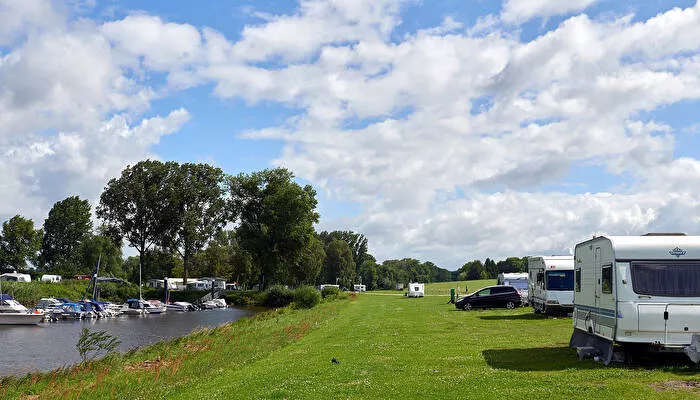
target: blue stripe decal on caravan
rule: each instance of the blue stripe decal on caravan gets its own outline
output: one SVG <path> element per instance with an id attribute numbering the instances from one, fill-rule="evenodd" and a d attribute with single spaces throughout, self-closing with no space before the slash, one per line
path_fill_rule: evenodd
<path id="1" fill-rule="evenodd" d="M 616 312 L 613 310 L 606 309 L 602 308 L 585 306 L 586 305 L 575 305 L 575 307 L 584 311 L 589 311 L 597 314 L 614 318 L 616 318 Z"/>

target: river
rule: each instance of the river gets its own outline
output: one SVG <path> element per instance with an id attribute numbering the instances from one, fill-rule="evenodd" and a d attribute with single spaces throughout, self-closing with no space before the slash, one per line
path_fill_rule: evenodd
<path id="1" fill-rule="evenodd" d="M 72 365 L 81 361 L 76 345 L 80 336 L 82 328 L 86 327 L 95 330 L 104 330 L 121 341 L 119 350 L 123 352 L 165 340 L 183 336 L 201 328 L 218 326 L 231 321 L 258 313 L 262 309 L 229 307 L 224 309 L 207 310 L 195 312 L 170 312 L 158 315 L 132 316 L 123 315 L 115 318 L 93 319 L 73 321 L 61 321 L 49 323 L 42 323 L 37 326 L 0 326 L 0 376 L 21 375 L 36 371 L 49 371 L 56 368 Z"/>

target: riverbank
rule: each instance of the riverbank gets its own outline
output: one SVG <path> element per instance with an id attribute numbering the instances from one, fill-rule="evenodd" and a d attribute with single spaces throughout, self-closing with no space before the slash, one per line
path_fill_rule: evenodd
<path id="1" fill-rule="evenodd" d="M 535 315 L 528 309 L 461 312 L 446 302 L 447 298 L 431 297 L 415 299 L 398 296 L 375 296 L 362 294 L 351 300 L 324 303 L 310 310 L 281 309 L 213 329 L 208 329 L 183 338 L 57 373 L 32 375 L 19 380 L 4 380 L 0 392 L 1 398 L 20 398 L 23 394 L 36 395 L 40 398 L 143 398 L 147 399 L 236 398 L 432 398 L 536 398 L 565 399 L 656 398 L 681 399 L 698 394 L 699 369 L 677 361 L 651 367 L 604 366 L 591 360 L 579 361 L 567 344 L 572 330 L 570 318 L 547 318 Z"/>

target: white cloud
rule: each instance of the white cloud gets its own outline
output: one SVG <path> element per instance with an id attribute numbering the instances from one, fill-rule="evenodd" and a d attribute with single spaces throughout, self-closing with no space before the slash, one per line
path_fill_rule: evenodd
<path id="1" fill-rule="evenodd" d="M 568 0 L 564 1 L 558 0 L 505 0 L 504 2 L 501 16 L 504 21 L 510 23 L 523 23 L 533 18 L 540 17 L 546 18 L 550 16 L 563 15 L 582 10 L 597 2 L 599 0 Z"/>
<path id="2" fill-rule="evenodd" d="M 146 14 L 98 25 L 82 20 L 7 35 L 25 38 L 0 60 L 0 188 L 14 196 L 3 204 L 0 213 L 29 209 L 39 215 L 52 202 L 75 192 L 95 199 L 108 176 L 114 175 L 127 163 L 143 158 L 163 135 L 176 131 L 190 116 L 185 110 L 175 110 L 166 117 L 143 119 L 152 99 L 192 86 L 211 84 L 216 97 L 242 99 L 247 104 L 272 101 L 302 110 L 283 124 L 240 134 L 249 139 L 281 139 L 287 144 L 275 163 L 287 166 L 334 199 L 357 202 L 362 208 L 356 218 L 322 222 L 321 229 L 353 229 L 368 235 L 372 252 L 381 259 L 412 256 L 453 268 L 472 258 L 563 252 L 593 233 L 635 234 L 656 229 L 697 233 L 700 205 L 693 198 L 700 184 L 700 162 L 694 158 L 673 159 L 676 132 L 661 121 L 651 120 L 645 115 L 667 105 L 700 99 L 700 6 L 670 10 L 646 21 L 632 22 L 630 16 L 610 21 L 592 20 L 585 15 L 575 16 L 527 43 L 502 30 L 496 17 L 484 18 L 469 28 L 448 17 L 439 25 L 397 37 L 404 1 L 307 1 L 290 15 L 267 15 L 259 24 L 246 26 L 237 42 L 210 28 L 199 29 Z M 507 1 L 501 17 L 507 22 L 522 22 L 532 18 L 566 14 L 584 9 L 594 2 Z M 570 171 L 581 166 L 597 172 L 584 181 L 570 181 Z M 150 87 L 147 76 L 154 72 L 166 74 L 168 87 Z M 568 194 L 550 187 L 573 188 Z"/>

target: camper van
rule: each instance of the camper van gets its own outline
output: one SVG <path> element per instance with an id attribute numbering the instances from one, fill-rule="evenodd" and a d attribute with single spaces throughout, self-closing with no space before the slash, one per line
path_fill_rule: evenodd
<path id="1" fill-rule="evenodd" d="M 366 291 L 366 285 L 360 284 L 354 284 L 353 287 L 353 291 L 356 292 L 362 292 Z"/>
<path id="2" fill-rule="evenodd" d="M 515 287 L 518 291 L 522 299 L 523 304 L 529 304 L 528 283 L 528 273 L 500 273 L 497 278 L 497 285 L 509 285 Z"/>
<path id="3" fill-rule="evenodd" d="M 0 280 L 6 281 L 25 282 L 31 282 L 31 276 L 28 274 L 18 273 L 15 272 L 11 273 L 4 273 L 0 275 Z"/>
<path id="4" fill-rule="evenodd" d="M 55 275 L 45 274 L 41 276 L 41 280 L 42 282 L 46 282 L 57 283 L 62 281 L 62 276 L 60 275 Z"/>
<path id="5" fill-rule="evenodd" d="M 569 312 L 573 310 L 574 290 L 574 260 L 573 256 L 550 256 L 546 257 L 541 256 L 537 257 L 529 257 L 528 261 L 529 287 L 528 293 L 529 301 L 535 312 L 549 314 L 556 313 Z"/>
<path id="6" fill-rule="evenodd" d="M 407 296 L 410 297 L 424 297 L 424 284 L 422 283 L 409 283 L 408 286 L 408 291 Z"/>
<path id="7" fill-rule="evenodd" d="M 570 342 L 570 347 L 576 348 L 580 356 L 595 354 L 607 364 L 612 360 L 613 348 L 623 350 L 620 355 L 630 355 L 641 350 L 684 351 L 693 359 L 692 352 L 700 334 L 700 236 L 670 236 L 647 235 L 643 236 L 600 236 L 577 244 L 575 248 L 573 333 Z"/>

